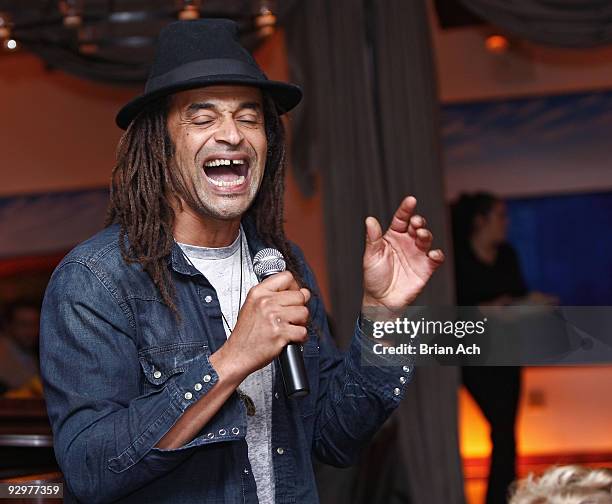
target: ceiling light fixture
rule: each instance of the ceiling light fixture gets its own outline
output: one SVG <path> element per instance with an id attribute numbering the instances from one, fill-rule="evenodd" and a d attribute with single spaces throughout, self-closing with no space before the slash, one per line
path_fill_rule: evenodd
<path id="1" fill-rule="evenodd" d="M 267 2 L 263 2 L 259 12 L 254 21 L 257 32 L 260 37 L 266 37 L 270 36 L 274 33 L 276 25 L 276 17 L 270 9 L 267 4 Z"/>
<path id="2" fill-rule="evenodd" d="M 488 51 L 494 54 L 501 54 L 506 52 L 510 48 L 510 43 L 507 37 L 498 34 L 494 34 L 487 37 L 485 41 L 485 46 Z"/>
<path id="3" fill-rule="evenodd" d="M 141 84 L 146 80 L 155 52 L 158 33 L 168 24 L 178 19 L 217 18 L 229 18 L 237 22 L 240 37 L 245 47 L 252 51 L 262 43 L 265 37 L 273 32 L 276 21 L 274 0 L 238 0 L 0 0 L 0 52 L 13 51 L 9 47 L 30 52 L 40 57 L 49 68 L 58 69 L 83 77 L 99 81 L 135 84 Z"/>
<path id="4" fill-rule="evenodd" d="M 60 0 L 59 5 L 59 9 L 63 17 L 63 23 L 66 28 L 75 28 L 81 26 L 83 21 L 82 15 L 83 13 L 83 0 Z"/>
<path id="5" fill-rule="evenodd" d="M 11 34 L 11 25 L 9 16 L 5 13 L 0 12 L 0 42 L 10 38 Z"/>

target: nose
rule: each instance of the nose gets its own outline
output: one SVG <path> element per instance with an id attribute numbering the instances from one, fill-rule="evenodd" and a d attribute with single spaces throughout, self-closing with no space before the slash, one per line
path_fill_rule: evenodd
<path id="1" fill-rule="evenodd" d="M 236 146 L 240 144 L 244 138 L 243 134 L 237 126 L 235 120 L 231 117 L 225 117 L 222 121 L 214 136 L 217 142 L 224 143 L 229 145 Z"/>

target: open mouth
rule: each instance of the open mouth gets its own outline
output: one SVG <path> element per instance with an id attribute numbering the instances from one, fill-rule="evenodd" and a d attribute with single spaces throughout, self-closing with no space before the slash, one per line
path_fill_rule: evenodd
<path id="1" fill-rule="evenodd" d="M 246 181 L 249 165 L 247 160 L 243 158 L 238 159 L 217 158 L 210 159 L 204 163 L 204 170 L 206 177 L 211 184 L 221 188 L 229 188 L 241 186 Z"/>

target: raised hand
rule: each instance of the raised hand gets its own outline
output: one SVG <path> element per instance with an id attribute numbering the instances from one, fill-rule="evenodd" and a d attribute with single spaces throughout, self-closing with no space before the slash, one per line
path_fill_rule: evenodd
<path id="1" fill-rule="evenodd" d="M 400 314 L 417 296 L 421 292 L 433 273 L 444 262 L 444 254 L 440 249 L 431 250 L 433 235 L 426 227 L 426 222 L 423 217 L 414 213 L 417 201 L 413 196 L 407 196 L 396 210 L 389 229 L 383 234 L 379 221 L 373 217 L 366 218 L 366 244 L 363 261 L 364 283 L 363 309 L 384 309 L 391 314 Z"/>

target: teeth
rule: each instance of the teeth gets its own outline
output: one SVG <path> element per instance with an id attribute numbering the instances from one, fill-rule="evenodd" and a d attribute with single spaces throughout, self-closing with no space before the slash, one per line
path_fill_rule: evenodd
<path id="1" fill-rule="evenodd" d="M 225 165 L 228 166 L 233 163 L 233 164 L 238 165 L 242 165 L 246 162 L 242 159 L 237 159 L 233 160 L 225 159 L 214 159 L 216 160 L 212 160 L 205 163 L 205 166 L 210 167 Z"/>
<path id="2" fill-rule="evenodd" d="M 209 177 L 206 177 L 211 183 L 219 187 L 231 187 L 241 185 L 245 180 L 245 176 L 239 176 L 239 177 L 235 179 L 232 181 L 226 181 L 216 180 Z"/>

